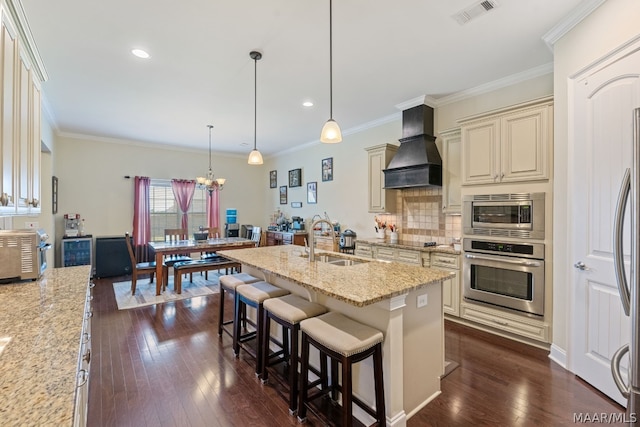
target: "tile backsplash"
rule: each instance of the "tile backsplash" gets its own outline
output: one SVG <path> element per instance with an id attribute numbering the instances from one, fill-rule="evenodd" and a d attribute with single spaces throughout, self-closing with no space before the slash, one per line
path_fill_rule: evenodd
<path id="1" fill-rule="evenodd" d="M 378 215 L 377 217 L 388 224 L 396 224 L 401 242 L 423 243 L 430 241 L 434 241 L 439 244 L 451 244 L 453 238 L 460 238 L 462 234 L 460 215 L 445 215 L 442 211 L 442 189 L 438 187 L 425 187 L 413 189 L 405 189 L 397 191 L 397 206 L 402 208 L 396 215 Z"/>

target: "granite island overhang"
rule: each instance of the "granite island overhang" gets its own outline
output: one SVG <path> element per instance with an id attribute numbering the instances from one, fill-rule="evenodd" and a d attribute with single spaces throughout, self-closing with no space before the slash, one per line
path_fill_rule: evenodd
<path id="1" fill-rule="evenodd" d="M 239 249 L 217 252 L 223 256 L 241 263 L 243 271 L 325 306 L 378 329 L 384 333 L 383 361 L 387 426 L 405 426 L 406 420 L 440 394 L 440 377 L 444 371 L 444 326 L 442 302 L 442 283 L 451 273 L 404 263 L 374 260 L 340 253 L 316 251 L 316 255 L 354 261 L 353 266 L 320 261 L 310 262 L 303 248 L 294 244 L 246 249 Z M 354 392 L 369 405 L 374 402 L 371 360 L 365 360 L 354 371 Z M 354 410 L 354 415 L 366 423 L 370 421 L 365 413 Z"/>

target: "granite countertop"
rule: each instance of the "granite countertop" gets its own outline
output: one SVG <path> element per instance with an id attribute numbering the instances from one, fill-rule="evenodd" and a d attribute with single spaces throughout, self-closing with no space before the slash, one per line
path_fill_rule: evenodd
<path id="1" fill-rule="evenodd" d="M 455 250 L 451 245 L 438 245 L 425 248 L 422 242 L 417 243 L 415 242 L 407 242 L 399 241 L 398 243 L 394 244 L 382 239 L 373 238 L 371 239 L 356 239 L 355 243 L 361 243 L 379 246 L 420 251 L 423 252 L 435 252 L 453 254 L 461 254 L 461 250 Z"/>
<path id="2" fill-rule="evenodd" d="M 92 266 L 80 266 L 46 270 L 39 281 L 26 281 L 10 284 L 0 284 L 0 425 L 72 425 L 73 419 L 79 351 L 87 288 Z"/>
<path id="3" fill-rule="evenodd" d="M 303 287 L 337 299 L 355 306 L 361 307 L 394 297 L 428 285 L 437 283 L 449 277 L 451 273 L 415 265 L 370 259 L 344 254 L 317 250 L 315 254 L 329 254 L 345 258 L 366 261 L 362 263 L 350 266 L 339 266 L 317 261 L 312 263 L 302 256 L 305 248 L 293 245 L 284 245 L 255 248 L 220 251 L 220 255 L 279 277 L 290 280 Z"/>

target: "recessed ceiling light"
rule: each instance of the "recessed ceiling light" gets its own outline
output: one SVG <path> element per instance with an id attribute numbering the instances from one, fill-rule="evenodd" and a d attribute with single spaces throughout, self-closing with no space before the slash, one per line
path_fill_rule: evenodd
<path id="1" fill-rule="evenodd" d="M 304 101 L 302 105 L 305 107 L 312 107 L 314 105 L 313 102 L 309 101 Z"/>
<path id="2" fill-rule="evenodd" d="M 132 49 L 131 52 L 134 55 L 140 58 L 146 59 L 150 58 L 150 55 L 145 51 L 141 49 Z"/>

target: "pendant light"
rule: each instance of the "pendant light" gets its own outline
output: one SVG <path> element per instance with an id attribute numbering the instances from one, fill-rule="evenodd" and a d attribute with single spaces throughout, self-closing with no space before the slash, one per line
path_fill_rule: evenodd
<path id="1" fill-rule="evenodd" d="M 330 118 L 323 126 L 320 139 L 322 143 L 338 143 L 342 141 L 342 137 L 340 128 L 337 122 L 333 120 L 332 109 L 332 91 L 333 93 L 332 84 L 332 0 L 329 0 L 329 20 L 330 26 L 329 31 L 330 59 L 329 63 L 330 69 Z"/>
<path id="2" fill-rule="evenodd" d="M 221 178 L 214 179 L 214 175 L 212 171 L 211 162 L 211 132 L 214 125 L 206 125 L 209 129 L 209 168 L 206 176 L 199 177 L 195 178 L 199 188 L 206 189 L 210 194 L 214 191 L 222 190 L 225 183 L 227 179 Z"/>
<path id="3" fill-rule="evenodd" d="M 263 159 L 261 153 L 257 149 L 256 143 L 257 137 L 257 61 L 262 58 L 262 53 L 255 51 L 251 51 L 250 56 L 254 61 L 254 148 L 251 152 L 248 159 L 248 164 L 253 165 L 263 165 Z"/>

